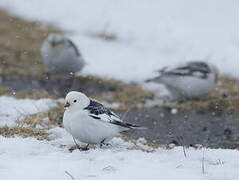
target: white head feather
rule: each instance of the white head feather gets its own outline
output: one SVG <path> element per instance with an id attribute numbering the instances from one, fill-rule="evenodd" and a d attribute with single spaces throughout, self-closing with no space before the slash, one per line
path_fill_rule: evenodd
<path id="1" fill-rule="evenodd" d="M 74 91 L 69 92 L 66 96 L 65 101 L 65 108 L 68 110 L 81 110 L 88 106 L 90 103 L 90 99 L 84 94 L 80 92 Z"/>
<path id="2" fill-rule="evenodd" d="M 60 44 L 62 45 L 67 43 L 67 39 L 64 35 L 58 34 L 50 34 L 47 39 L 47 42 L 51 45 L 49 46 L 55 47 L 55 46 Z"/>

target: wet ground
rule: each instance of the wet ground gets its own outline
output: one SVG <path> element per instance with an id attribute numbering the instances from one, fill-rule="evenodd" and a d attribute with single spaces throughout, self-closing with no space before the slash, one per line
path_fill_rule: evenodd
<path id="1" fill-rule="evenodd" d="M 172 114 L 172 110 L 167 108 L 148 108 L 143 110 L 136 109 L 128 114 L 127 118 L 130 122 L 137 123 L 143 125 L 148 128 L 148 130 L 136 131 L 127 134 L 135 138 L 143 137 L 151 142 L 162 144 L 168 144 L 173 143 L 176 145 L 194 146 L 198 144 L 209 147 L 218 148 L 239 148 L 239 124 L 238 113 L 233 113 L 223 112 L 218 114 L 213 111 L 202 112 L 198 112 L 194 110 L 190 110 L 180 111 L 175 114 Z"/>

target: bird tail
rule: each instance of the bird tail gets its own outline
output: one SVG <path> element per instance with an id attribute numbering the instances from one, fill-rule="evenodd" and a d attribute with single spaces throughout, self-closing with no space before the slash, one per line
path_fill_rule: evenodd
<path id="1" fill-rule="evenodd" d="M 153 82 L 160 82 L 161 80 L 161 76 L 159 76 L 149 79 L 145 80 L 146 83 Z"/>
<path id="2" fill-rule="evenodd" d="M 144 130 L 149 129 L 147 127 L 139 126 L 140 125 L 135 125 L 131 124 L 129 128 L 132 129 L 140 130 Z"/>
<path id="3" fill-rule="evenodd" d="M 161 82 L 161 78 L 162 76 L 168 68 L 169 67 L 165 67 L 159 70 L 157 70 L 154 72 L 158 74 L 158 76 L 156 76 L 156 77 L 145 80 L 146 84 L 148 82 Z"/>
<path id="4" fill-rule="evenodd" d="M 122 127 L 124 130 L 126 127 L 127 130 L 132 129 L 142 129 L 140 130 L 144 129 L 148 129 L 147 128 L 137 125 L 132 124 L 130 123 L 119 121 L 112 121 L 111 123 Z"/>

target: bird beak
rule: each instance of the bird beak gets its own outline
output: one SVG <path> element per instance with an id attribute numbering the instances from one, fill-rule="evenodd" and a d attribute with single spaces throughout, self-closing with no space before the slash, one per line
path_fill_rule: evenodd
<path id="1" fill-rule="evenodd" d="M 64 106 L 64 108 L 68 108 L 70 105 L 69 101 L 68 103 L 67 101 Z"/>

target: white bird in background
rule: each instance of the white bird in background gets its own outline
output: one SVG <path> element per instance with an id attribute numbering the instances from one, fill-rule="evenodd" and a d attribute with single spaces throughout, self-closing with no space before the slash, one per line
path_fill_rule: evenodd
<path id="1" fill-rule="evenodd" d="M 85 150 L 87 149 L 89 144 L 99 144 L 101 145 L 105 144 L 115 136 L 119 134 L 118 133 L 132 129 L 146 129 L 137 125 L 133 125 L 122 121 L 119 116 L 114 113 L 95 100 L 90 99 L 84 94 L 80 92 L 74 91 L 70 91 L 67 95 L 65 99 L 65 110 L 63 118 L 63 124 L 65 129 L 76 139 L 82 142 L 87 143 Z"/>
<path id="2" fill-rule="evenodd" d="M 164 84 L 169 91 L 172 95 L 174 99 L 179 100 L 183 100 L 199 98 L 204 95 L 205 95 L 211 90 L 215 88 L 218 78 L 218 70 L 214 65 L 201 61 L 191 61 L 179 66 L 177 66 L 172 68 L 166 67 L 165 67 L 157 72 L 161 73 L 156 77 L 152 79 L 147 80 L 146 82 L 155 82 Z"/>
<path id="3" fill-rule="evenodd" d="M 73 75 L 77 72 L 81 71 L 83 68 L 85 64 L 85 62 L 80 52 L 74 43 L 69 39 L 63 35 L 59 34 L 50 34 L 47 38 L 43 43 L 41 49 L 41 54 L 43 62 L 44 65 L 48 73 L 52 74 L 65 75 Z"/>

